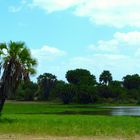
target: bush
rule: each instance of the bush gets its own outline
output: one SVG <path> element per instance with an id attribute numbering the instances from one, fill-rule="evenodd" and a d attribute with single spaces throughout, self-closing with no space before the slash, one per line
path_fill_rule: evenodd
<path id="1" fill-rule="evenodd" d="M 34 99 L 37 88 L 37 84 L 30 81 L 26 82 L 22 82 L 19 86 L 16 92 L 16 97 L 14 98 L 18 100 L 33 101 Z"/>
<path id="2" fill-rule="evenodd" d="M 70 84 L 66 84 L 65 82 L 59 82 L 55 87 L 52 92 L 53 94 L 54 95 L 55 95 L 61 99 L 64 104 L 68 104 L 72 102 L 73 100 L 73 98 L 76 92 L 76 90 L 75 86 Z"/>
<path id="3" fill-rule="evenodd" d="M 86 86 L 82 85 L 80 86 L 78 86 L 77 95 L 76 93 L 77 102 L 79 103 L 86 104 L 91 103 L 95 103 L 95 102 L 97 99 L 97 92 L 95 91 L 97 91 L 95 86 L 90 86 L 84 85 Z"/>

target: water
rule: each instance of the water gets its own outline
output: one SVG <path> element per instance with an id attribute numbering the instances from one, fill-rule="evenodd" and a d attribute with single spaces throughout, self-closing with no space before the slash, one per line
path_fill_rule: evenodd
<path id="1" fill-rule="evenodd" d="M 69 108 L 71 108 L 71 110 L 67 109 L 65 111 L 55 112 L 45 112 L 29 113 L 22 113 L 25 114 L 44 114 L 45 115 L 49 114 L 64 115 L 100 115 L 115 116 L 140 116 L 140 106 L 101 106 L 97 107 L 93 106 L 74 106 Z M 75 108 L 76 108 L 83 108 L 80 110 L 81 109 L 75 110 Z"/>
<path id="2" fill-rule="evenodd" d="M 110 115 L 115 116 L 140 116 L 140 106 L 115 106 L 113 107 L 104 107 L 102 108 L 106 108 L 110 109 Z"/>
<path id="3" fill-rule="evenodd" d="M 116 116 L 140 116 L 140 106 L 104 106 L 102 107 L 101 105 L 100 107 L 96 107 L 100 110 L 92 111 L 93 110 L 87 111 L 69 111 L 61 112 L 61 114 L 73 114 L 78 115 L 76 114 L 83 115 L 101 115 Z M 87 106 L 86 108 L 88 108 Z M 90 106 L 89 108 L 91 108 Z"/>

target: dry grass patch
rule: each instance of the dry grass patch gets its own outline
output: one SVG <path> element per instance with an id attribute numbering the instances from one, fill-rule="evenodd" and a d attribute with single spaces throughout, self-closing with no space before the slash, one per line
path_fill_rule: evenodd
<path id="1" fill-rule="evenodd" d="M 97 137 L 99 136 L 93 137 L 72 137 L 74 136 L 65 137 L 49 136 L 41 136 L 25 135 L 17 135 L 19 134 L 15 135 L 11 134 L 7 134 L 5 135 L 0 135 L 0 140 L 139 140 L 140 138 L 140 136 L 138 136 L 134 138 L 130 137 L 132 138 L 128 138 L 114 137 Z"/>

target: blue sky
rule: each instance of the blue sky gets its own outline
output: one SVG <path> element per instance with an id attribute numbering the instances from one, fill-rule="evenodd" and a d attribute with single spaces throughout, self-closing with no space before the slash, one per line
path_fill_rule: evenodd
<path id="1" fill-rule="evenodd" d="M 36 76 L 45 72 L 49 72 L 55 74 L 60 79 L 65 80 L 65 74 L 67 70 L 78 68 L 83 68 L 87 69 L 98 78 L 98 77 L 103 70 L 110 70 L 114 79 L 119 80 L 127 74 L 140 73 L 140 7 L 140 1 L 138 0 L 90 0 L 64 0 L 66 1 L 58 0 L 12 0 L 10 1 L 0 0 L 0 42 L 19 41 L 24 41 L 31 50 L 32 54 L 38 61 L 37 74 Z"/>

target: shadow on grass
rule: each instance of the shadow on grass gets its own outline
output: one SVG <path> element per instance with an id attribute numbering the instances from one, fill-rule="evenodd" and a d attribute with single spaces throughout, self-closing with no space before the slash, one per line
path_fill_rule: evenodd
<path id="1" fill-rule="evenodd" d="M 0 124 L 3 123 L 14 123 L 18 121 L 17 119 L 9 118 L 4 117 L 0 116 Z"/>
<path id="2" fill-rule="evenodd" d="M 55 112 L 41 112 L 29 113 L 31 112 L 25 113 L 15 113 L 17 114 L 32 115 L 109 115 L 110 116 L 111 115 L 110 110 L 104 110 L 100 111 L 96 110 L 98 111 L 94 110 L 96 111 L 69 111 Z"/>

